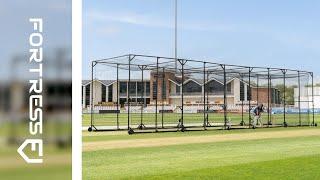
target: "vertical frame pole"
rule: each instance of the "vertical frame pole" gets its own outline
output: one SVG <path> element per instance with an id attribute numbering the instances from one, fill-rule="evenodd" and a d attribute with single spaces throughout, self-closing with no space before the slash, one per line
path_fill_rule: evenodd
<path id="1" fill-rule="evenodd" d="M 128 128 L 127 126 L 128 130 L 129 133 L 130 129 L 130 100 L 131 102 L 130 98 L 130 94 L 131 78 L 131 55 L 129 55 L 129 63 L 128 72 L 129 70 L 128 74 L 129 78 L 128 76 L 127 95 L 127 107 L 128 105 L 127 112 L 128 110 L 127 114 L 128 118 L 127 116 L 127 120 Z"/>
<path id="2" fill-rule="evenodd" d="M 227 126 L 227 89 L 226 78 L 226 74 L 225 65 L 222 65 L 224 77 L 224 104 L 223 109 L 224 107 L 223 111 L 224 109 L 224 127 L 226 130 Z"/>
<path id="3" fill-rule="evenodd" d="M 159 57 L 157 57 L 156 72 L 156 87 L 155 85 L 156 89 L 156 105 L 155 112 L 156 110 L 155 114 L 156 112 L 155 117 L 155 129 L 156 133 L 158 131 L 158 127 L 157 122 L 158 124 L 157 120 L 158 122 L 158 86 L 159 80 L 158 82 L 159 76 Z"/>
<path id="4" fill-rule="evenodd" d="M 270 68 L 267 68 L 268 72 L 267 76 L 268 92 L 267 91 L 268 95 L 267 99 L 268 98 L 267 104 L 268 102 L 268 107 L 267 109 L 268 113 L 267 111 L 268 115 L 268 120 L 267 125 L 269 128 L 270 123 L 271 125 L 270 120 L 270 87 L 271 89 L 270 84 Z"/>
<path id="5" fill-rule="evenodd" d="M 206 108 L 207 112 L 206 117 L 206 122 L 209 126 L 209 86 L 205 86 L 207 87 L 206 98 Z M 207 83 L 209 83 L 209 71 L 207 71 Z"/>
<path id="6" fill-rule="evenodd" d="M 287 126 L 286 119 L 286 111 L 285 113 L 286 109 L 286 97 L 285 99 L 286 91 L 286 70 L 282 70 L 283 72 L 283 90 L 284 88 L 283 93 L 283 122 L 285 127 Z"/>
<path id="7" fill-rule="evenodd" d="M 270 105 L 269 109 L 270 123 L 271 126 L 272 124 L 272 99 Z M 275 94 L 275 89 L 273 89 L 271 93 L 272 93 L 272 97 L 270 98 L 272 98 L 274 103 L 277 104 L 276 98 L 278 97 L 275 97 L 276 93 Z M 272 87 L 272 76 L 269 72 L 269 84 L 271 90 Z"/>
<path id="8" fill-rule="evenodd" d="M 178 12 L 177 1 L 179 0 L 175 0 L 175 34 L 174 45 L 175 61 L 175 71 L 177 74 L 177 62 L 178 64 L 177 60 L 178 62 L 177 55 L 177 10 Z"/>
<path id="9" fill-rule="evenodd" d="M 95 67 L 94 63 L 96 62 L 92 61 L 91 74 L 91 86 L 90 84 L 91 92 L 91 96 L 90 111 L 91 115 L 90 119 L 91 117 L 91 122 L 89 123 L 91 123 L 90 127 L 92 131 L 93 125 L 93 75 L 94 65 Z"/>
<path id="10" fill-rule="evenodd" d="M 119 112 L 120 114 L 119 109 L 119 64 L 117 64 L 117 129 L 119 130 L 120 129 L 119 126 Z"/>
<path id="11" fill-rule="evenodd" d="M 298 92 L 299 90 L 298 95 L 298 101 L 299 115 L 299 126 L 303 125 L 301 123 L 301 91 L 300 76 L 300 71 L 298 71 Z"/>
<path id="12" fill-rule="evenodd" d="M 205 130 L 207 125 L 206 120 L 206 75 L 205 71 L 206 67 L 206 62 L 204 62 L 203 65 L 203 125 Z"/>
<path id="13" fill-rule="evenodd" d="M 184 77 L 185 79 L 184 74 L 184 67 L 185 61 L 183 60 L 181 60 L 182 70 L 182 78 L 181 89 L 182 87 L 181 93 L 182 91 L 181 96 L 181 104 L 182 102 L 181 107 L 181 127 L 183 132 L 184 130 Z"/>
<path id="14" fill-rule="evenodd" d="M 148 81 L 144 82 L 143 87 L 144 93 L 144 97 L 143 101 L 144 107 L 147 107 L 147 99 L 146 101 L 147 95 L 146 96 L 147 90 L 147 82 Z M 150 91 L 150 80 L 149 83 L 149 94 L 151 94 Z M 146 67 L 147 69 L 147 66 Z"/>
<path id="15" fill-rule="evenodd" d="M 243 126 L 244 126 L 245 122 L 244 124 L 244 111 L 243 113 L 244 109 L 244 106 L 243 108 L 244 104 L 244 99 L 245 95 L 244 92 L 245 94 L 244 89 L 244 85 L 245 85 L 243 81 L 243 74 L 240 74 L 240 80 L 241 78 L 240 87 L 241 89 L 241 82 L 243 85 L 243 92 L 242 90 L 243 94 L 243 99 L 241 99 L 241 121 L 240 125 Z"/>
<path id="16" fill-rule="evenodd" d="M 312 119 L 310 119 L 310 115 L 311 111 L 310 113 L 311 110 L 309 110 L 313 108 L 311 107 L 310 108 L 310 102 L 312 103 L 312 97 L 311 97 L 311 100 L 310 100 L 309 95 L 309 89 L 307 86 L 307 91 L 308 99 L 306 101 L 308 104 L 308 111 L 307 112 L 309 124 L 310 125 L 312 126 L 313 124 Z M 311 88 L 311 96 L 312 96 L 312 86 Z M 312 74 L 310 73 L 309 73 L 311 77 L 312 79 Z M 311 103 L 311 106 L 313 105 Z M 309 85 L 309 82 L 308 83 Z"/>
<path id="17" fill-rule="evenodd" d="M 256 94 L 257 106 L 259 105 L 259 75 L 258 74 L 256 75 L 257 81 L 257 90 Z"/>
<path id="18" fill-rule="evenodd" d="M 249 107 L 248 108 L 248 112 L 249 116 L 248 114 L 249 122 L 249 129 L 250 127 L 252 122 L 251 121 L 251 72 L 252 70 L 250 66 L 249 68 L 249 73 L 248 71 L 249 75 L 249 88 L 247 88 L 247 98 Z M 248 93 L 249 91 L 249 95 Z"/>
<path id="19" fill-rule="evenodd" d="M 141 105 L 140 120 L 140 124 L 139 126 L 141 130 L 143 127 L 143 116 L 144 100 L 144 66 L 141 66 L 141 87 L 142 85 L 141 94 L 141 101 L 140 99 L 141 103 L 140 101 Z"/>
<path id="20" fill-rule="evenodd" d="M 315 119 L 314 104 L 314 77 L 313 72 L 311 72 L 312 84 L 312 125 L 315 126 L 316 125 L 315 123 Z"/>
<path id="21" fill-rule="evenodd" d="M 165 70 L 163 66 L 162 71 L 162 95 L 161 93 L 162 101 L 162 116 L 161 118 L 162 128 L 164 128 L 164 100 L 166 97 L 164 96 L 164 92 L 167 90 L 164 88 L 165 80 Z"/>

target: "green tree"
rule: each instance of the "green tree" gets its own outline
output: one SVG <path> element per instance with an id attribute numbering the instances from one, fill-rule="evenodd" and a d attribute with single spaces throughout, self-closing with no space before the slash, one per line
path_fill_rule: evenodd
<path id="1" fill-rule="evenodd" d="M 284 87 L 283 85 L 279 84 L 280 85 L 276 85 L 275 88 L 277 88 L 280 92 L 280 97 L 283 102 L 283 93 L 285 88 L 285 96 L 286 104 L 289 105 L 294 105 L 294 88 L 298 87 L 296 85 L 290 86 L 286 86 Z"/>

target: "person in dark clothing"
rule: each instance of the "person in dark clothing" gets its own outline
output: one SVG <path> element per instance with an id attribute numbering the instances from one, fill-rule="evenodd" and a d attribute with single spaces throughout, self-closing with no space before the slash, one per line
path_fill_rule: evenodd
<path id="1" fill-rule="evenodd" d="M 261 115 L 263 111 L 263 104 L 259 104 L 258 106 L 253 109 L 252 113 L 253 119 L 253 124 L 252 122 L 253 129 L 255 129 L 257 124 L 258 121 L 259 123 L 262 128 L 263 123 L 262 125 L 261 119 Z"/>

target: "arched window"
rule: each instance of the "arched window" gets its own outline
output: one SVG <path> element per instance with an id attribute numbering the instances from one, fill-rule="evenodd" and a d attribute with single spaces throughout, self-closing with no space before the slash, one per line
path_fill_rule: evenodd
<path id="1" fill-rule="evenodd" d="M 222 93 L 224 91 L 224 87 L 223 84 L 220 83 L 215 80 L 213 80 L 209 81 L 206 85 L 206 91 L 210 93 Z"/>
<path id="2" fill-rule="evenodd" d="M 200 93 L 202 92 L 202 88 L 201 85 L 200 85 L 193 81 L 190 81 L 186 83 L 183 88 L 184 88 L 184 92 L 189 93 L 197 93 L 201 92 Z"/>

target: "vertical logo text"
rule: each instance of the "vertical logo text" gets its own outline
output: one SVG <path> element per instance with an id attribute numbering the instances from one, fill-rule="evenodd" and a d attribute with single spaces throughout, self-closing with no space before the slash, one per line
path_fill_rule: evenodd
<path id="1" fill-rule="evenodd" d="M 30 55 L 28 60 L 30 64 L 31 64 L 36 68 L 30 68 L 28 72 L 32 74 L 32 76 L 37 78 L 30 79 L 29 82 L 30 86 L 29 91 L 29 131 L 30 135 L 36 138 L 29 138 L 24 141 L 17 151 L 27 163 L 43 163 L 43 140 L 38 137 L 43 133 L 43 98 L 42 94 L 43 88 L 43 81 L 42 83 L 43 75 L 43 47 L 42 49 L 43 41 L 43 22 L 42 18 L 30 18 L 29 21 L 32 25 L 33 32 L 29 35 L 29 44 L 30 46 L 29 51 Z M 24 148 L 29 145 L 31 146 L 31 151 L 37 152 L 37 157 L 31 158 L 24 153 Z"/>

